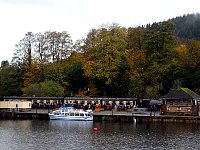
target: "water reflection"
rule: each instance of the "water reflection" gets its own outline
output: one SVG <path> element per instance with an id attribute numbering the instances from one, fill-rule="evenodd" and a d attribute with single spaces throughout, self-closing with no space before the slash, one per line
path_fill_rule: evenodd
<path id="1" fill-rule="evenodd" d="M 168 123 L 164 124 L 145 124 L 147 123 L 140 124 L 124 123 L 102 122 L 98 122 L 64 121 L 58 121 L 52 120 L 48 121 L 34 120 L 0 120 L 0 149 L 13 150 L 24 150 L 28 150 L 55 149 L 64 150 L 68 149 L 73 150 L 86 149 L 93 150 L 95 149 L 100 150 L 127 149 L 125 150 L 138 149 L 142 149 L 146 150 L 153 149 L 198 149 L 200 145 L 198 141 L 200 140 L 200 132 L 199 125 L 193 124 L 172 124 Z M 98 128 L 98 131 L 93 131 L 94 128 Z"/>

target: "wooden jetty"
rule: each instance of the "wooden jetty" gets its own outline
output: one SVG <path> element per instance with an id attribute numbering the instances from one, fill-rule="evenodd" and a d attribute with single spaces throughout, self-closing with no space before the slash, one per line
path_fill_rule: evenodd
<path id="1" fill-rule="evenodd" d="M 200 123 L 200 116 L 186 116 L 166 115 L 161 115 L 157 112 L 151 112 L 141 113 L 136 113 L 124 111 L 117 111 L 113 110 L 115 111 L 101 111 L 95 112 L 93 113 L 95 122 L 107 121 L 122 122 L 138 123 L 147 122 L 158 122 L 165 123 L 163 122 L 180 123 Z M 52 112 L 54 110 L 40 109 L 32 109 L 32 110 L 25 112 L 5 112 L 1 111 L 0 114 L 0 119 L 38 119 L 47 120 L 49 119 L 48 112 Z"/>
<path id="2" fill-rule="evenodd" d="M 48 113 L 52 111 L 53 110 L 45 109 L 31 109 L 31 110 L 23 112 L 16 112 L 4 111 L 0 111 L 0 119 L 37 119 L 48 120 L 49 118 Z"/>
<path id="3" fill-rule="evenodd" d="M 151 112 L 141 113 L 137 113 L 122 111 L 100 111 L 102 112 L 98 112 L 94 113 L 94 121 L 108 121 L 125 122 L 135 122 L 139 123 L 144 122 L 158 122 L 165 123 L 163 122 L 180 123 L 200 123 L 200 116 L 186 116 L 168 115 L 160 115 L 159 112 Z"/>

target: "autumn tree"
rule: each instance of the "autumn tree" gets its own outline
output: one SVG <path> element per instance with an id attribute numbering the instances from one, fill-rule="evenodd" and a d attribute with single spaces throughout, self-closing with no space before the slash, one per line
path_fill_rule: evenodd
<path id="1" fill-rule="evenodd" d="M 88 78 L 93 79 L 98 79 L 99 82 L 102 81 L 104 82 L 104 85 L 108 93 L 110 89 L 114 88 L 113 87 L 113 82 L 115 78 L 119 75 L 119 67 L 121 63 L 122 57 L 123 56 L 125 52 L 126 42 L 126 38 L 127 34 L 126 29 L 119 26 L 115 24 L 114 24 L 110 26 L 105 26 L 98 29 L 94 29 L 88 34 L 83 47 L 84 51 L 84 54 L 86 58 L 86 63 L 84 64 L 84 68 L 85 74 Z M 112 91 L 112 89 L 111 91 L 112 92 L 107 95 L 113 96 Z M 90 82 L 93 83 L 95 82 Z"/>
<path id="2" fill-rule="evenodd" d="M 199 94 L 200 92 L 200 87 L 199 89 L 200 81 L 200 77 L 199 79 L 200 73 L 200 66 L 199 68 L 200 62 L 200 41 L 194 40 L 188 40 L 188 42 L 181 46 L 180 45 L 179 51 L 179 57 L 178 62 L 179 60 L 179 65 L 182 69 L 182 75 L 184 72 L 184 76 L 181 78 L 184 85 L 196 91 L 198 91 Z M 180 51 L 181 48 L 182 51 Z"/>
<path id="3" fill-rule="evenodd" d="M 0 95 L 22 95 L 21 89 L 31 89 L 32 93 L 40 93 L 40 83 L 46 83 L 43 85 L 53 85 L 45 82 L 50 81 L 63 87 L 65 96 L 80 96 L 103 97 L 126 97 L 149 98 L 157 98 L 161 95 L 165 94 L 172 88 L 176 88 L 182 86 L 190 88 L 200 94 L 200 67 L 200 56 L 199 52 L 200 46 L 198 39 L 198 32 L 193 32 L 199 28 L 198 15 L 189 15 L 177 18 L 167 21 L 159 22 L 143 26 L 126 28 L 119 26 L 118 24 L 104 25 L 96 29 L 91 29 L 85 38 L 78 40 L 73 44 L 70 35 L 65 31 L 61 32 L 53 31 L 47 31 L 43 33 L 34 33 L 30 32 L 26 33 L 24 38 L 17 43 L 12 62 L 2 61 L 0 71 Z M 191 17 L 189 24 L 186 22 Z M 45 96 L 50 94 L 41 94 Z"/>
<path id="4" fill-rule="evenodd" d="M 134 28 L 129 28 L 128 30 L 127 45 L 126 56 L 129 67 L 129 74 L 130 82 L 128 94 L 129 96 L 134 97 L 140 98 L 144 97 L 144 91 L 146 86 L 145 83 L 146 62 L 146 55 L 144 49 L 144 34 L 145 28 L 143 27 L 138 27 Z"/>
<path id="5" fill-rule="evenodd" d="M 39 69 L 40 69 L 40 65 L 44 66 L 45 63 L 56 62 L 56 63 L 60 62 L 65 59 L 69 56 L 72 50 L 72 41 L 70 36 L 66 31 L 60 32 L 52 32 L 48 31 L 43 34 L 41 33 L 37 33 L 33 34 L 32 32 L 28 32 L 25 36 L 16 46 L 16 48 L 12 62 L 14 65 L 18 65 L 25 68 L 24 81 L 24 86 L 26 86 L 36 81 L 35 80 Z M 44 77 L 44 73 L 42 69 L 41 71 L 39 71 L 42 75 L 41 77 Z"/>

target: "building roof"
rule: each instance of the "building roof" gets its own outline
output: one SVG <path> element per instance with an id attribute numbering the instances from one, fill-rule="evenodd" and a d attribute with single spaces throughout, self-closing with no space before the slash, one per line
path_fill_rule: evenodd
<path id="1" fill-rule="evenodd" d="M 187 88 L 181 88 L 173 90 L 172 90 L 167 94 L 161 97 L 161 99 L 196 99 L 200 98 L 200 95 L 199 95 Z"/>
<path id="2" fill-rule="evenodd" d="M 3 99 L 6 100 L 4 99 L 13 100 L 20 99 L 20 100 L 24 99 L 22 100 L 80 100 L 84 101 L 84 100 L 99 101 L 97 100 L 104 101 L 135 101 L 138 99 L 136 98 L 108 98 L 92 97 L 22 97 L 18 96 L 20 97 L 14 96 L 4 96 Z"/>

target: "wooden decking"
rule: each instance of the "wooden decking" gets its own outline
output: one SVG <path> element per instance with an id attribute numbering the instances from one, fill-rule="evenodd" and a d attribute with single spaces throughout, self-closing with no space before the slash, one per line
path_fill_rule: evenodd
<path id="1" fill-rule="evenodd" d="M 158 112 L 151 112 L 147 111 L 142 113 L 138 113 L 123 111 L 101 111 L 99 112 L 94 112 L 94 121 L 111 121 L 128 122 L 160 122 L 162 123 L 166 122 L 179 123 L 200 123 L 200 116 L 186 116 L 168 115 L 160 115 L 160 113 Z"/>
<path id="2" fill-rule="evenodd" d="M 182 123 L 200 123 L 200 116 L 186 116 L 166 115 L 160 115 L 159 112 L 151 112 L 147 111 L 142 113 L 136 113 L 129 111 L 119 111 L 113 110 L 111 111 L 94 111 L 93 113 L 94 117 L 94 121 L 106 121 L 125 122 L 139 122 L 137 123 L 144 122 L 149 122 L 149 123 L 154 122 L 158 122 L 165 123 L 163 122 Z M 0 112 L 0 118 L 3 119 L 44 119 L 42 120 L 48 119 L 48 112 L 52 112 L 54 110 L 50 109 L 31 109 L 31 110 L 24 112 Z"/>

